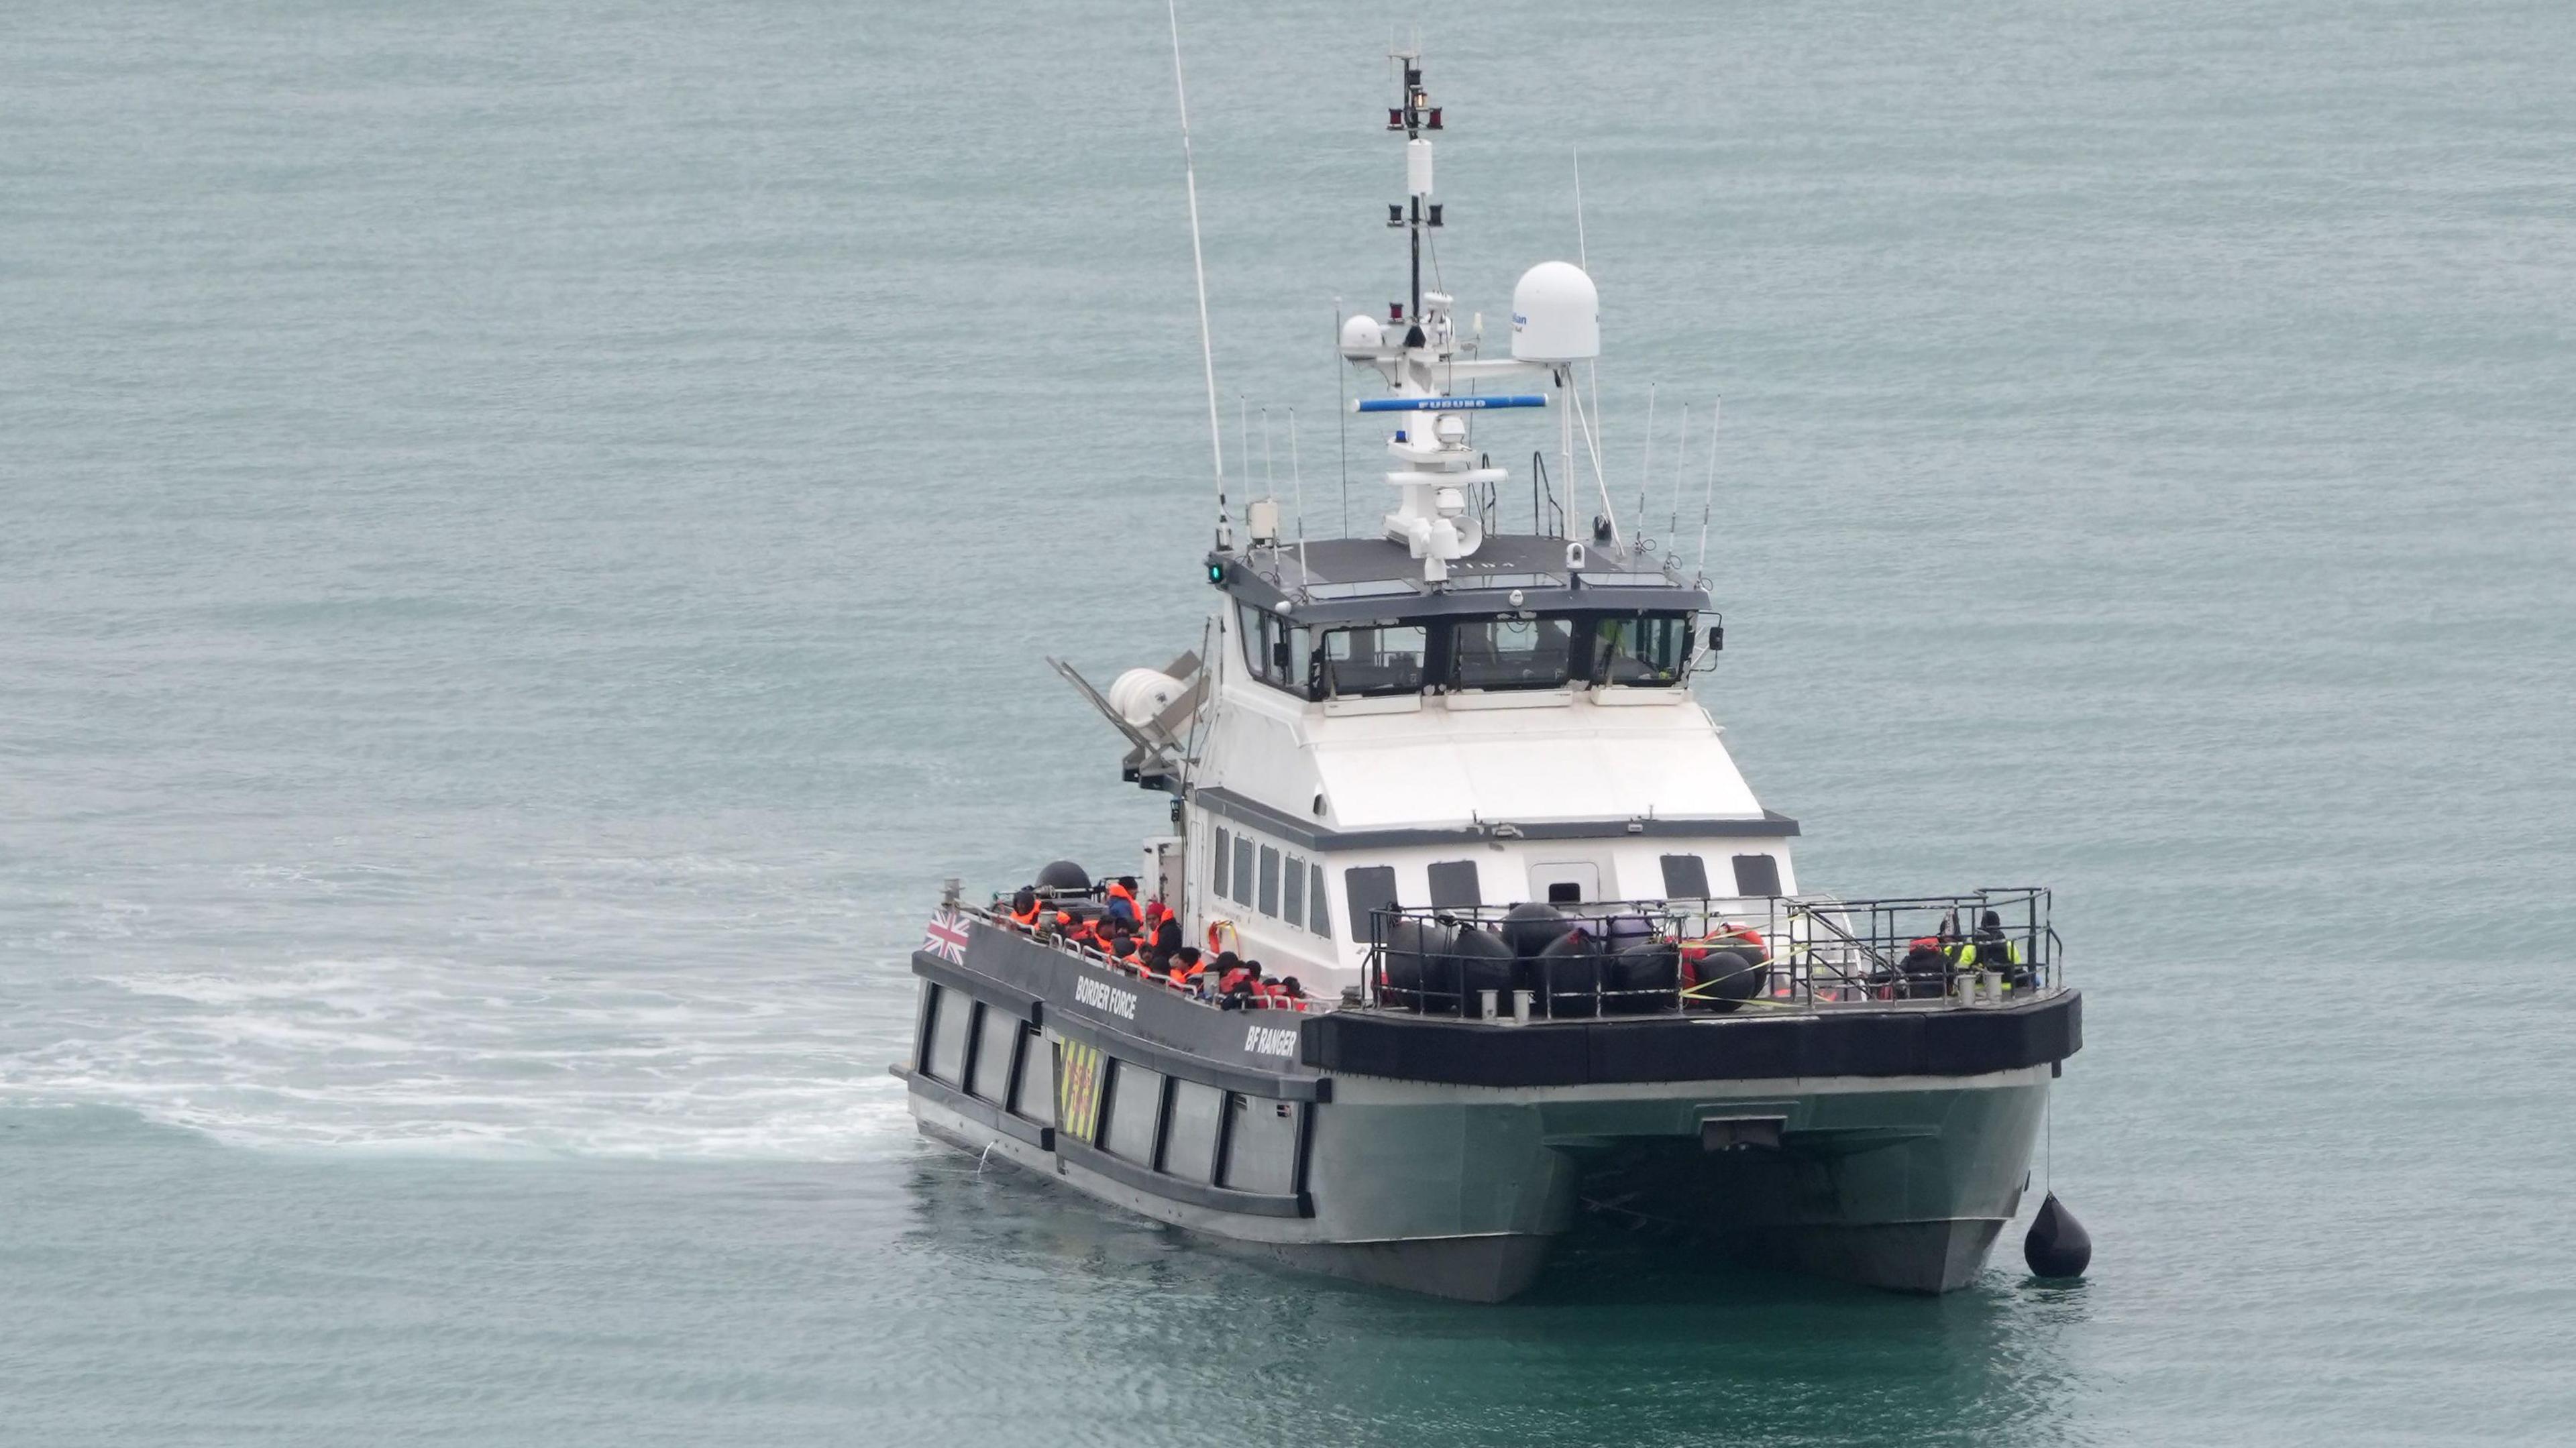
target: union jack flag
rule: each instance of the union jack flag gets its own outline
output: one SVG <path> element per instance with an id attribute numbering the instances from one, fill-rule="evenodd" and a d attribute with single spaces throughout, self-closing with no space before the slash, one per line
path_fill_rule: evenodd
<path id="1" fill-rule="evenodd" d="M 934 913 L 928 924 L 922 949 L 957 964 L 963 964 L 969 938 L 968 921 L 954 907 L 942 907 Z"/>

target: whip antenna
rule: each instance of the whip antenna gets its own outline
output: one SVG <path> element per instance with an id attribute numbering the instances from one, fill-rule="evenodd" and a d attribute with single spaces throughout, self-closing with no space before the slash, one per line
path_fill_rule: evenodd
<path id="1" fill-rule="evenodd" d="M 1705 582 L 1706 576 L 1707 544 L 1717 456 L 1719 426 L 1722 416 L 1722 396 L 1712 401 L 1710 453 L 1703 502 L 1703 518 L 1699 544 L 1698 576 Z"/>
<path id="2" fill-rule="evenodd" d="M 1186 183 L 1204 377 L 1210 422 L 1212 451 L 1219 512 L 1216 541 L 1219 550 L 1229 549 L 1231 542 L 1217 394 L 1213 373 L 1212 349 L 1193 155 L 1189 131 L 1184 78 L 1177 21 L 1177 0 L 1167 0 L 1175 73 L 1175 87 L 1184 151 Z"/>

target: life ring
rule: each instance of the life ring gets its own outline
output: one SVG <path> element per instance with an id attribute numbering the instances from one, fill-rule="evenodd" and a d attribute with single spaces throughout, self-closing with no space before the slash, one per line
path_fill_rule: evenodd
<path id="1" fill-rule="evenodd" d="M 1235 948 L 1239 951 L 1241 943 L 1239 931 L 1230 919 L 1212 919 L 1206 928 L 1207 949 L 1211 955 L 1222 953 L 1226 947 L 1221 944 L 1221 936 L 1232 936 Z"/>

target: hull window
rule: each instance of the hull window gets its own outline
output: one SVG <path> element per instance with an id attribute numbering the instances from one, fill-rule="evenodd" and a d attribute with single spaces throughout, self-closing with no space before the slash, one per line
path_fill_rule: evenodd
<path id="1" fill-rule="evenodd" d="M 1280 914 L 1280 890 L 1281 856 L 1279 850 L 1265 844 L 1259 848 L 1258 908 L 1262 914 L 1275 918 Z"/>
<path id="2" fill-rule="evenodd" d="M 1733 857 L 1732 863 L 1738 895 L 1752 897 L 1779 896 L 1781 883 L 1777 858 L 1768 854 L 1741 854 Z"/>
<path id="3" fill-rule="evenodd" d="M 987 1005 L 982 1011 L 977 1047 L 971 1071 L 970 1094 L 1000 1105 L 1009 1099 L 1015 1050 L 1023 1024 L 1003 1011 Z"/>
<path id="4" fill-rule="evenodd" d="M 1153 1164 L 1163 1081 L 1161 1074 L 1123 1061 L 1114 1066 L 1105 1147 L 1111 1154 L 1146 1167 Z"/>
<path id="5" fill-rule="evenodd" d="M 1219 1129 L 1226 1094 L 1214 1087 L 1197 1082 L 1175 1079 L 1169 1125 L 1166 1135 L 1164 1171 L 1197 1184 L 1213 1184 Z"/>
<path id="6" fill-rule="evenodd" d="M 1300 1107 L 1294 1103 L 1233 1095 L 1228 1098 L 1231 1117 L 1223 1185 L 1234 1190 L 1282 1196 L 1294 1190 Z"/>
<path id="7" fill-rule="evenodd" d="M 1471 860 L 1432 863 L 1428 868 L 1431 904 L 1435 908 L 1480 906 L 1482 902 L 1477 863 Z"/>
<path id="8" fill-rule="evenodd" d="M 1668 854 L 1660 857 L 1665 897 L 1673 899 L 1701 899 L 1709 896 L 1705 861 L 1697 854 Z"/>
<path id="9" fill-rule="evenodd" d="M 1025 1041 L 1026 1061 L 1015 1081 L 1009 1106 L 1013 1113 L 1041 1125 L 1056 1125 L 1053 1089 L 1053 1073 L 1048 1044 L 1037 1028 L 1023 1025 L 1021 1029 Z"/>
<path id="10" fill-rule="evenodd" d="M 1323 867 L 1318 863 L 1310 866 L 1310 929 L 1317 935 L 1329 938 L 1332 932 L 1325 895 L 1326 889 Z"/>
<path id="11" fill-rule="evenodd" d="M 932 1015 L 928 1033 L 929 1051 L 921 1066 L 925 1073 L 948 1084 L 962 1086 L 975 1003 L 971 997 L 944 987 L 933 987 L 928 1002 Z"/>
<path id="12" fill-rule="evenodd" d="M 1395 872 L 1390 866 L 1345 869 L 1344 873 L 1351 938 L 1356 941 L 1370 940 L 1371 916 L 1379 911 L 1397 907 Z"/>
<path id="13" fill-rule="evenodd" d="M 1220 898 L 1227 898 L 1229 894 L 1229 882 L 1231 843 L 1230 832 L 1223 828 L 1214 830 L 1211 878 L 1212 891 Z"/>

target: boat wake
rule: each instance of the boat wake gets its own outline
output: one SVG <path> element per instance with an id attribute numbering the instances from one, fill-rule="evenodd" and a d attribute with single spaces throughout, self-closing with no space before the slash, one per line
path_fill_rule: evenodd
<path id="1" fill-rule="evenodd" d="M 445 958 L 312 959 L 232 972 L 132 970 L 88 977 L 67 991 L 50 1042 L 30 1042 L 0 1063 L 0 1094 L 25 1100 L 113 1102 L 153 1119 L 245 1146 L 504 1156 L 857 1160 L 909 1150 L 912 1138 L 899 1087 L 883 1066 L 903 1053 L 899 1022 L 910 993 L 899 964 L 829 973 L 511 968 Z"/>

